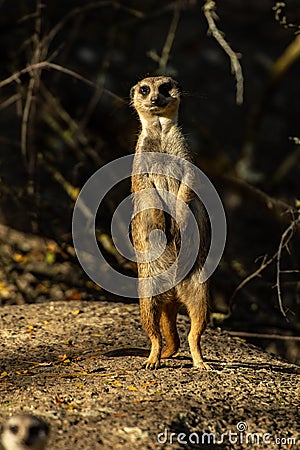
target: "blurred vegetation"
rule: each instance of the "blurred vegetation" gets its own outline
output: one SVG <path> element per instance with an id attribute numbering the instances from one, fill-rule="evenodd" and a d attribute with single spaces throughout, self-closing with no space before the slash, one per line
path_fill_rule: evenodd
<path id="1" fill-rule="evenodd" d="M 185 89 L 179 122 L 188 138 L 198 164 L 216 186 L 224 204 L 228 222 L 227 247 L 221 263 L 212 280 L 214 323 L 229 329 L 254 333 L 276 334 L 278 339 L 258 340 L 269 350 L 276 351 L 295 361 L 299 356 L 299 340 L 279 339 L 284 335 L 299 335 L 300 326 L 299 231 L 300 108 L 299 103 L 300 55 L 300 8 L 298 0 L 279 2 L 268 0 L 224 0 L 216 3 L 219 20 L 212 14 L 220 33 L 237 57 L 242 69 L 244 93 L 243 104 L 236 104 L 236 82 L 228 55 L 212 33 L 208 33 L 209 24 L 203 10 L 204 2 L 194 0 L 162 2 L 157 0 L 97 1 L 74 0 L 70 2 L 15 0 L 1 0 L 0 5 L 0 58 L 1 62 L 0 97 L 0 224 L 0 297 L 2 304 L 68 299 L 111 298 L 89 280 L 77 262 L 72 244 L 71 225 L 73 207 L 81 187 L 97 169 L 113 159 L 133 152 L 138 129 L 137 119 L 129 106 L 129 88 L 145 76 L 164 72 L 179 80 Z M 130 180 L 113 190 L 102 205 L 97 224 L 99 244 L 110 263 L 129 274 L 135 269 L 115 252 L 110 239 L 110 219 L 118 203 L 129 194 Z"/>

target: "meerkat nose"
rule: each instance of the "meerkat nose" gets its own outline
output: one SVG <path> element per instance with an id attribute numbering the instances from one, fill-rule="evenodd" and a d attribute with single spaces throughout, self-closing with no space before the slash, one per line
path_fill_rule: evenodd
<path id="1" fill-rule="evenodd" d="M 151 104 L 156 105 L 160 104 L 159 103 L 159 98 L 157 95 L 156 97 L 152 97 L 151 100 Z"/>

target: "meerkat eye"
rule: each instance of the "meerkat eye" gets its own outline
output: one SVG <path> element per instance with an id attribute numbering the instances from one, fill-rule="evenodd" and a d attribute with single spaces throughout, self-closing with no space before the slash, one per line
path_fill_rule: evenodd
<path id="1" fill-rule="evenodd" d="M 150 91 L 150 88 L 146 85 L 144 85 L 140 87 L 139 92 L 144 96 L 148 95 Z"/>
<path id="2" fill-rule="evenodd" d="M 170 95 L 170 90 L 172 89 L 172 85 L 171 82 L 166 82 L 168 83 L 164 83 L 159 86 L 159 93 L 165 96 L 165 97 L 169 97 Z"/>
<path id="3" fill-rule="evenodd" d="M 17 425 L 11 425 L 9 428 L 10 432 L 13 434 L 17 434 L 19 429 Z"/>
<path id="4" fill-rule="evenodd" d="M 30 435 L 35 436 L 37 436 L 39 434 L 40 428 L 39 426 L 34 426 L 30 427 Z"/>

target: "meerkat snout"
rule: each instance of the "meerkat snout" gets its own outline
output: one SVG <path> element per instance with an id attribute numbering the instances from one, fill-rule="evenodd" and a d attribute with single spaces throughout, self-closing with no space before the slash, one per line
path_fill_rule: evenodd
<path id="1" fill-rule="evenodd" d="M 44 450 L 48 439 L 49 431 L 48 425 L 42 420 L 32 415 L 24 414 L 21 414 L 10 417 L 4 425 L 1 440 L 3 446 L 5 450 Z"/>

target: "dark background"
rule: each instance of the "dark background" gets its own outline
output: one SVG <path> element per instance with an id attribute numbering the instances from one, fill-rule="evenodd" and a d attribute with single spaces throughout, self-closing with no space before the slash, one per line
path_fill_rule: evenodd
<path id="1" fill-rule="evenodd" d="M 208 34 L 208 25 L 202 9 L 204 2 L 190 0 L 179 2 L 157 1 L 94 2 L 74 1 L 70 2 L 5 0 L 0 3 L 0 53 L 1 81 L 17 73 L 13 79 L 0 83 L 0 221 L 1 225 L 0 242 L 0 299 L 2 304 L 9 304 L 66 299 L 116 299 L 90 282 L 77 262 L 72 244 L 71 223 L 74 204 L 81 187 L 98 168 L 119 157 L 133 152 L 139 126 L 135 114 L 129 105 L 129 90 L 140 78 L 164 72 L 179 80 L 184 90 L 180 121 L 199 166 L 216 186 L 225 207 L 228 223 L 227 245 L 221 264 L 212 278 L 212 324 L 237 332 L 276 334 L 276 338 L 261 339 L 254 336 L 249 340 L 296 362 L 299 358 L 299 340 L 282 337 L 299 335 L 300 282 L 299 277 L 299 204 L 300 134 L 299 119 L 300 39 L 300 8 L 298 0 L 287 0 L 276 21 L 275 2 L 266 0 L 224 0 L 217 2 L 219 20 L 215 21 L 233 50 L 241 55 L 245 91 L 243 105 L 236 105 L 236 80 L 231 72 L 230 59 L 214 38 Z M 110 240 L 110 218 L 119 201 L 130 193 L 130 180 L 112 191 L 103 204 L 97 225 L 99 245 L 111 264 L 125 273 L 134 273 L 134 267 L 117 254 Z M 180 15 L 166 61 L 161 58 L 175 13 Z M 235 294 L 239 284 L 276 254 L 281 240 L 284 244 L 279 258 L 274 259 Z M 277 282 L 278 259 L 280 260 L 280 285 L 285 318 L 279 310 Z"/>

